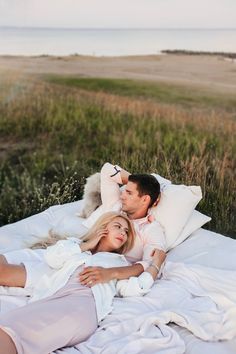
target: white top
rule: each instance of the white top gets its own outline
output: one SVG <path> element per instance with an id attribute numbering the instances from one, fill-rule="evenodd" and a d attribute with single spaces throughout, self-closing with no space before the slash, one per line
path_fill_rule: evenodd
<path id="1" fill-rule="evenodd" d="M 55 245 L 48 247 L 45 253 L 45 259 L 48 265 L 56 271 L 43 274 L 35 287 L 34 292 L 30 300 L 30 302 L 36 301 L 52 295 L 65 285 L 71 275 L 80 265 L 84 264 L 87 266 L 98 266 L 107 268 L 114 267 L 128 266 L 129 264 L 124 256 L 116 253 L 100 252 L 93 254 L 90 251 L 86 252 L 82 252 L 79 244 L 81 241 L 76 238 L 68 238 L 70 239 L 58 241 Z M 101 321 L 106 315 L 112 311 L 112 303 L 114 295 L 129 296 L 141 296 L 147 293 L 154 281 L 152 277 L 148 272 L 144 272 L 138 277 L 132 277 L 128 280 L 120 281 L 112 280 L 107 283 L 102 283 L 94 285 L 91 289 L 93 293 L 95 301 L 98 321 Z"/>
<path id="2" fill-rule="evenodd" d="M 148 213 L 146 217 L 139 219 L 132 220 L 136 233 L 135 241 L 133 247 L 126 255 L 127 259 L 132 263 L 139 263 L 143 265 L 144 270 L 148 267 L 152 259 L 150 255 L 152 250 L 156 248 L 166 251 L 166 242 L 163 230 L 160 224 L 156 221 L 152 215 Z M 91 214 L 83 223 L 83 225 L 89 228 L 93 225 L 102 214 L 109 211 L 121 211 L 121 206 L 122 208 L 120 197 L 121 193 L 120 188 L 122 181 L 120 174 L 121 168 L 116 165 L 114 166 L 109 163 L 105 163 L 101 170 L 101 193 L 102 205 Z M 172 182 L 163 178 L 158 175 L 154 175 L 158 180 L 163 191 L 164 187 Z"/>

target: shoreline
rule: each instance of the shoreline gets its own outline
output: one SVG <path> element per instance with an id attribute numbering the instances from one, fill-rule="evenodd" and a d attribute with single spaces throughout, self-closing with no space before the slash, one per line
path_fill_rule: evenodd
<path id="1" fill-rule="evenodd" d="M 192 56 L 212 56 L 228 58 L 236 59 L 236 52 L 212 51 L 208 51 L 181 49 L 166 49 L 156 53 L 140 54 L 130 54 L 124 55 L 126 54 L 118 55 L 89 55 L 77 53 L 67 54 L 63 55 L 55 54 L 45 54 L 47 53 L 33 55 L 29 54 L 0 54 L 0 58 L 42 58 L 46 57 L 59 58 L 80 57 L 91 58 L 124 58 L 141 57 L 139 58 L 146 57 L 156 57 L 165 55 Z"/>

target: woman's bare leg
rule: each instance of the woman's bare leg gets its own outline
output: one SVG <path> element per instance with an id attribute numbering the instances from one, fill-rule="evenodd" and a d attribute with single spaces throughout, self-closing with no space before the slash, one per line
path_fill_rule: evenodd
<path id="1" fill-rule="evenodd" d="M 3 255 L 0 255 L 0 285 L 7 286 L 20 287 L 24 287 L 26 282 L 26 272 L 25 268 L 23 264 L 17 265 L 13 265 L 8 263 L 6 259 Z"/>
<path id="2" fill-rule="evenodd" d="M 10 336 L 5 332 L 1 329 L 0 330 L 0 344 L 1 342 L 0 349 L 0 354 L 17 354 L 17 351 L 15 346 Z"/>

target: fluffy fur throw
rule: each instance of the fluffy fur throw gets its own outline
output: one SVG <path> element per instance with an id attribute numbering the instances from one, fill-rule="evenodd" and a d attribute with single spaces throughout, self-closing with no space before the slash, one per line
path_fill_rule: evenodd
<path id="1" fill-rule="evenodd" d="M 84 187 L 84 192 L 83 196 L 84 202 L 84 206 L 80 214 L 81 217 L 86 218 L 90 216 L 93 211 L 99 207 L 102 203 L 101 198 L 100 177 L 100 173 L 96 173 L 86 178 L 86 183 Z"/>

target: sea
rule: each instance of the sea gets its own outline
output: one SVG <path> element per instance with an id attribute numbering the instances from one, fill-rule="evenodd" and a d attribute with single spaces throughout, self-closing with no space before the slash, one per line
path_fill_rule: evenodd
<path id="1" fill-rule="evenodd" d="M 23 55 L 27 56 L 50 55 L 60 56 L 75 55 L 110 56 L 141 55 L 159 54 L 164 50 L 185 50 L 215 52 L 225 52 L 236 53 L 236 29 L 75 29 L 53 28 L 28 28 L 0 27 L 0 55 Z"/>

